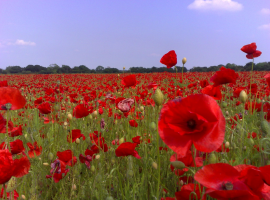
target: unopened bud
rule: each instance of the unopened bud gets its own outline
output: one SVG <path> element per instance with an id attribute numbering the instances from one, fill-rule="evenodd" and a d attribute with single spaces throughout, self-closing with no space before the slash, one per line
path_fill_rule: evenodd
<path id="1" fill-rule="evenodd" d="M 97 110 L 96 112 L 95 110 L 92 114 L 93 117 L 96 117 L 98 114 Z"/>
<path id="2" fill-rule="evenodd" d="M 213 164 L 217 163 L 217 159 L 214 153 L 210 153 L 209 158 L 208 157 L 209 164 Z"/>
<path id="3" fill-rule="evenodd" d="M 155 170 L 156 168 L 157 170 L 158 166 L 156 162 L 152 162 L 152 166 Z"/>
<path id="4" fill-rule="evenodd" d="M 92 165 L 90 169 L 91 169 L 92 173 L 93 172 L 95 171 L 95 167 Z"/>
<path id="5" fill-rule="evenodd" d="M 245 103 L 248 97 L 246 92 L 243 90 L 240 92 L 239 98 L 242 103 Z"/>
<path id="6" fill-rule="evenodd" d="M 184 57 L 182 60 L 183 65 L 186 63 L 187 59 Z"/>
<path id="7" fill-rule="evenodd" d="M 100 155 L 96 155 L 95 158 L 96 159 L 100 159 Z"/>
<path id="8" fill-rule="evenodd" d="M 164 100 L 164 96 L 162 92 L 158 87 L 155 91 L 154 96 L 153 94 L 153 99 L 155 103 L 157 106 L 161 106 L 163 104 Z"/>
<path id="9" fill-rule="evenodd" d="M 67 117 L 69 120 L 72 120 L 73 117 L 72 114 L 68 114 Z"/>
<path id="10" fill-rule="evenodd" d="M 124 137 L 123 137 L 119 139 L 119 144 L 120 144 L 124 143 Z"/>
<path id="11" fill-rule="evenodd" d="M 172 161 L 171 163 L 174 168 L 179 169 L 184 169 L 186 167 L 184 163 L 180 161 Z"/>
<path id="12" fill-rule="evenodd" d="M 49 163 L 43 163 L 44 166 L 49 166 Z"/>
<path id="13" fill-rule="evenodd" d="M 228 141 L 225 143 L 225 148 L 229 148 L 230 144 Z"/>
<path id="14" fill-rule="evenodd" d="M 21 195 L 22 200 L 23 199 L 26 199 L 25 195 Z"/>
<path id="15" fill-rule="evenodd" d="M 72 185 L 72 190 L 76 190 L 77 188 L 75 184 Z"/>
<path id="16" fill-rule="evenodd" d="M 150 127 L 151 130 L 156 130 L 156 123 L 155 122 L 151 122 L 149 127 Z"/>
<path id="17" fill-rule="evenodd" d="M 80 138 L 77 138 L 75 142 L 78 144 L 80 143 Z"/>

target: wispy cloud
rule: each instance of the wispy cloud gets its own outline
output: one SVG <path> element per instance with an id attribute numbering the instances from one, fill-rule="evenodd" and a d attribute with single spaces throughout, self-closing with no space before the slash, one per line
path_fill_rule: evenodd
<path id="1" fill-rule="evenodd" d="M 188 6 L 188 9 L 201 10 L 207 11 L 208 10 L 212 10 L 217 11 L 215 10 L 221 11 L 219 10 L 230 11 L 237 11 L 242 10 L 243 7 L 242 4 L 239 3 L 235 1 L 229 0 L 195 0 L 193 3 Z"/>
<path id="2" fill-rule="evenodd" d="M 161 55 L 155 53 L 151 53 L 150 56 L 154 56 L 157 57 Z"/>
<path id="3" fill-rule="evenodd" d="M 261 9 L 260 13 L 264 15 L 270 15 L 270 9 L 266 8 L 262 8 L 264 9 Z"/>
<path id="4" fill-rule="evenodd" d="M 258 27 L 258 29 L 263 30 L 270 30 L 270 22 L 269 24 L 265 24 Z"/>
<path id="5" fill-rule="evenodd" d="M 15 43 L 9 42 L 8 45 L 14 45 L 29 46 L 34 46 L 37 44 L 34 42 L 26 41 L 18 39 L 17 39 Z"/>

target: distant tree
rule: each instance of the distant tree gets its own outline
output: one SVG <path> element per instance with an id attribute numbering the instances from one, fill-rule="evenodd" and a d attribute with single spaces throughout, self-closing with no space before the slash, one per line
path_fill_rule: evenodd
<path id="1" fill-rule="evenodd" d="M 62 73 L 70 73 L 71 71 L 71 70 L 70 66 L 66 65 L 62 65 L 61 70 Z"/>
<path id="2" fill-rule="evenodd" d="M 80 65 L 79 67 L 80 71 L 80 73 L 90 73 L 90 69 L 88 68 L 84 65 Z"/>
<path id="3" fill-rule="evenodd" d="M 24 70 L 19 66 L 8 66 L 6 69 L 7 72 L 10 73 L 20 73 Z"/>
<path id="4" fill-rule="evenodd" d="M 105 68 L 102 66 L 97 66 L 96 69 L 97 74 L 98 73 L 102 73 Z"/>

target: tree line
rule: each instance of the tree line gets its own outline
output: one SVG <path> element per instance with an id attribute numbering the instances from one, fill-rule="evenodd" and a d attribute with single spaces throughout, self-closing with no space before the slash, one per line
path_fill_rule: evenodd
<path id="1" fill-rule="evenodd" d="M 153 66 L 152 68 L 137 67 L 133 67 L 126 69 L 120 70 L 116 68 L 105 67 L 101 66 L 97 66 L 96 69 L 90 69 L 84 65 L 76 66 L 72 68 L 68 65 L 64 65 L 60 66 L 56 64 L 52 64 L 48 67 L 44 67 L 39 65 L 27 65 L 26 67 L 14 66 L 9 66 L 4 70 L 0 68 L 0 74 L 34 74 L 32 73 L 39 74 L 59 74 L 66 73 L 64 74 L 75 73 L 120 73 L 124 72 L 133 73 L 147 73 L 162 72 L 166 72 L 175 73 L 175 71 L 182 72 L 182 67 L 176 66 L 172 68 L 162 67 L 157 67 Z M 245 66 L 227 63 L 226 65 L 221 64 L 216 66 L 204 67 L 199 67 L 201 66 L 194 67 L 189 70 L 185 67 L 183 68 L 183 72 L 204 72 L 217 71 L 223 66 L 232 69 L 236 71 L 251 71 L 252 67 L 252 62 L 248 62 Z M 253 64 L 253 71 L 270 71 L 270 62 L 264 62 L 255 64 Z"/>

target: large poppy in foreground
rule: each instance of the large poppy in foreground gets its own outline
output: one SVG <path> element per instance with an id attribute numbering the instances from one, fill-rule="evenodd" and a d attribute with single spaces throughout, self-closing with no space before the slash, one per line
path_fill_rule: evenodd
<path id="1" fill-rule="evenodd" d="M 173 100 L 165 104 L 161 110 L 161 112 L 158 124 L 158 128 L 159 134 L 164 143 L 170 147 L 173 151 L 182 156 L 185 156 L 187 152 L 190 148 L 193 143 L 195 148 L 203 152 L 211 152 L 219 148 L 224 140 L 225 132 L 225 119 L 219 106 L 215 100 L 211 97 L 207 95 L 203 94 L 194 94 L 196 95 L 191 95 L 185 98 Z"/>
<path id="2" fill-rule="evenodd" d="M 160 62 L 163 64 L 167 66 L 167 68 L 170 68 L 176 65 L 177 63 L 177 56 L 174 50 L 172 50 L 170 51 L 161 58 Z"/>
<path id="3" fill-rule="evenodd" d="M 5 87 L 0 87 L 0 110 L 7 110 L 6 104 L 9 103 L 11 104 L 11 108 L 8 110 L 17 110 L 22 108 L 25 106 L 26 102 L 25 98 L 22 96 L 19 90 L 15 88 Z"/>
<path id="4" fill-rule="evenodd" d="M 12 155 L 7 148 L 4 150 L 0 150 L 0 161 L 1 159 L 0 166 L 0 184 L 3 184 L 7 182 L 11 179 L 12 176 L 14 176 L 18 178 L 28 174 L 31 164 L 27 157 L 25 156 L 19 159 L 14 159 L 13 161 Z"/>

